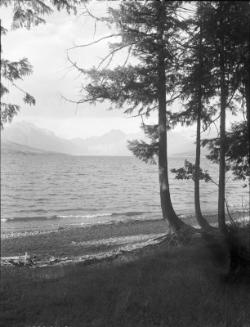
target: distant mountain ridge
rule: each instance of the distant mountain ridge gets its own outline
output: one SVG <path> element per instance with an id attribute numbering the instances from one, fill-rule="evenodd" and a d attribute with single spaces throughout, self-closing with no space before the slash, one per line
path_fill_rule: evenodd
<path id="1" fill-rule="evenodd" d="M 9 141 L 4 141 L 2 142 L 1 143 L 1 152 L 4 153 L 17 153 L 15 152 L 22 153 L 41 154 L 45 153 L 49 153 L 49 152 L 34 148 Z"/>
<path id="2" fill-rule="evenodd" d="M 17 150 L 18 145 L 22 146 L 22 152 L 36 152 L 34 151 L 63 153 L 73 155 L 87 155 L 128 156 L 132 155 L 127 146 L 127 141 L 133 139 L 145 139 L 144 133 L 132 134 L 126 134 L 120 130 L 112 130 L 101 136 L 90 137 L 85 139 L 75 138 L 70 140 L 61 138 L 57 136 L 51 131 L 37 127 L 31 123 L 25 122 L 18 122 L 10 125 L 1 132 L 1 140 L 5 150 L 9 147 Z M 186 137 L 179 133 L 174 132 L 170 132 L 168 138 L 168 155 L 186 153 L 194 153 L 195 144 Z"/>

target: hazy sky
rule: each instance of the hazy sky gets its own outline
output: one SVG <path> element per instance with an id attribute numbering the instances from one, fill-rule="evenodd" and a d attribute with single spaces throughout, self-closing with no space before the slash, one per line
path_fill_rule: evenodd
<path id="1" fill-rule="evenodd" d="M 35 107 L 24 105 L 21 100 L 22 94 L 12 90 L 6 97 L 9 102 L 21 104 L 21 111 L 14 121 L 20 121 L 25 120 L 34 123 L 38 126 L 52 130 L 59 136 L 70 138 L 75 137 L 85 137 L 102 134 L 112 129 L 120 129 L 127 133 L 134 133 L 140 130 L 141 118 L 130 118 L 118 110 L 109 111 L 107 104 L 99 104 L 95 106 L 87 104 L 75 105 L 64 100 L 61 95 L 73 99 L 78 99 L 80 88 L 85 78 L 75 71 L 67 60 L 66 49 L 78 44 L 85 44 L 112 33 L 106 24 L 98 22 L 95 33 L 95 23 L 93 19 L 83 14 L 85 7 L 80 7 L 77 15 L 68 15 L 65 11 L 57 12 L 45 17 L 46 25 L 42 24 L 29 30 L 23 29 L 11 30 L 10 26 L 12 13 L 10 8 L 1 8 L 1 17 L 3 26 L 8 28 L 9 32 L 2 39 L 3 52 L 2 57 L 12 60 L 18 60 L 24 57 L 28 58 L 34 69 L 34 73 L 30 76 L 25 78 L 19 85 L 35 97 L 37 102 Z M 108 42 L 104 41 L 92 46 L 71 51 L 72 59 L 84 67 L 91 67 L 98 64 L 108 51 Z M 109 6 L 117 2 L 99 1 L 91 1 L 87 7 L 97 16 L 104 16 Z M 121 53 L 115 60 L 119 61 L 126 57 L 126 53 Z"/>
<path id="2" fill-rule="evenodd" d="M 11 102 L 21 103 L 22 109 L 14 121 L 26 120 L 34 123 L 38 126 L 53 130 L 57 135 L 68 137 L 100 135 L 111 129 L 117 128 L 129 133 L 139 132 L 140 119 L 131 119 L 118 110 L 109 111 L 107 104 L 99 104 L 95 106 L 87 104 L 75 105 L 64 100 L 61 95 L 78 100 L 79 90 L 84 80 L 71 66 L 67 60 L 66 49 L 78 44 L 88 43 L 103 36 L 113 33 L 104 23 L 98 23 L 95 30 L 95 23 L 93 19 L 82 14 L 85 9 L 81 6 L 77 15 L 68 15 L 64 10 L 45 17 L 46 25 L 42 24 L 29 30 L 24 29 L 10 30 L 11 17 L 11 9 L 1 8 L 1 14 L 2 24 L 9 29 L 8 35 L 2 37 L 3 57 L 12 60 L 18 60 L 26 56 L 34 67 L 34 73 L 30 76 L 25 78 L 19 85 L 35 97 L 37 102 L 35 107 L 24 105 L 21 101 L 22 93 L 13 91 L 5 98 Z M 72 58 L 84 67 L 96 66 L 107 53 L 107 42 L 102 42 L 95 45 L 77 50 L 71 51 Z M 109 5 L 106 1 L 92 1 L 88 6 L 93 13 L 98 16 L 104 16 Z M 125 53 L 119 55 L 119 59 L 125 56 Z"/>

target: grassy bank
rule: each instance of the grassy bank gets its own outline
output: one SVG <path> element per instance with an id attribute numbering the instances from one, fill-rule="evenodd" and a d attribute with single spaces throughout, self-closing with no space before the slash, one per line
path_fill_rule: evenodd
<path id="1" fill-rule="evenodd" d="M 132 261 L 115 261 L 104 264 L 87 266 L 82 264 L 64 267 L 51 267 L 40 269 L 31 269 L 23 267 L 3 267 L 1 280 L 1 318 L 2 326 L 112 326 L 174 326 L 202 326 L 206 327 L 225 326 L 250 326 L 250 286 L 246 281 L 230 283 L 224 280 L 223 275 L 228 267 L 226 262 L 215 262 L 202 240 L 196 240 L 190 245 L 179 247 L 170 247 L 162 246 L 150 251 L 146 255 L 138 256 Z"/>

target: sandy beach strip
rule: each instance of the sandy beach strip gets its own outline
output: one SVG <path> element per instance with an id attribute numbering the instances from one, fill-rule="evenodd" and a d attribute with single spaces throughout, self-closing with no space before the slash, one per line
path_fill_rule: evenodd
<path id="1" fill-rule="evenodd" d="M 6 259 L 13 257 L 22 257 L 26 254 L 37 261 L 53 262 L 64 261 L 77 261 L 77 258 L 100 257 L 111 256 L 122 251 L 129 251 L 136 248 L 141 248 L 148 245 L 169 232 L 169 227 L 167 221 L 163 220 L 136 220 L 109 224 L 100 224 L 86 227 L 80 226 L 75 226 L 57 230 L 49 231 L 37 231 L 29 234 L 29 232 L 13 237 L 7 237 L 2 239 L 1 244 L 1 257 Z M 194 217 L 189 217 L 188 222 L 194 225 L 195 221 Z M 242 213 L 241 218 L 249 221 L 249 216 Z M 216 216 L 209 216 L 209 222 L 215 221 Z M 239 218 L 239 214 L 235 215 Z"/>
<path id="2" fill-rule="evenodd" d="M 24 255 L 26 252 L 31 255 L 45 258 L 49 256 L 61 257 L 66 256 L 73 256 L 95 254 L 99 252 L 105 252 L 120 246 L 145 241 L 148 239 L 168 232 L 168 223 L 163 220 L 151 220 L 147 221 L 134 221 L 123 223 L 113 224 L 97 225 L 86 227 L 81 226 L 62 229 L 55 231 L 35 233 L 33 236 L 28 234 L 24 237 L 18 237 L 2 239 L 1 255 L 2 257 Z"/>

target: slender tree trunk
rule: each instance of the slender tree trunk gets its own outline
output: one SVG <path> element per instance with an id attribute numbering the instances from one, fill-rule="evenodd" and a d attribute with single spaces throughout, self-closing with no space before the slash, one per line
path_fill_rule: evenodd
<path id="1" fill-rule="evenodd" d="M 247 127 L 248 142 L 247 147 L 248 145 L 248 163 L 249 167 L 248 167 L 250 170 L 250 140 L 249 142 L 250 136 L 250 23 L 248 23 L 248 54 L 247 59 L 248 61 L 246 67 L 246 73 L 245 88 L 246 106 Z M 250 176 L 249 178 L 249 185 L 250 183 Z"/>
<path id="2" fill-rule="evenodd" d="M 199 47 L 199 69 L 200 73 L 199 76 L 200 78 L 198 88 L 198 95 L 197 114 L 197 118 L 196 141 L 196 148 L 195 171 L 195 179 L 194 183 L 195 185 L 194 196 L 195 208 L 196 218 L 200 226 L 206 230 L 211 228 L 207 221 L 203 216 L 201 211 L 200 202 L 200 177 L 199 179 L 200 171 L 200 161 L 201 143 L 200 139 L 201 127 L 202 102 L 202 49 L 201 51 L 202 43 L 202 28 L 200 23 Z"/>
<path id="3" fill-rule="evenodd" d="M 250 64 L 249 62 L 247 69 L 247 75 L 245 83 L 245 91 L 246 105 L 246 109 L 247 127 L 247 133 L 248 139 L 247 143 L 248 155 L 248 170 L 250 170 L 250 131 Z M 250 189 L 250 176 L 248 176 L 248 183 Z M 249 52 L 250 50 L 250 46 L 249 47 Z M 248 43 L 250 44 L 250 42 Z"/>
<path id="4" fill-rule="evenodd" d="M 166 86 L 165 63 L 165 44 L 163 36 L 164 34 L 165 6 L 165 1 L 159 3 L 159 36 L 161 41 L 161 45 L 159 46 L 158 61 L 158 97 L 159 113 L 158 118 L 159 140 L 159 157 L 158 161 L 159 171 L 160 196 L 163 218 L 168 220 L 171 226 L 177 231 L 185 225 L 182 221 L 176 214 L 173 208 L 170 195 L 168 173 L 167 141 L 167 130 L 166 107 Z"/>
<path id="5" fill-rule="evenodd" d="M 246 103 L 246 110 L 247 124 L 248 142 L 248 163 L 250 167 L 250 140 L 249 142 L 250 136 L 250 67 L 249 70 L 247 80 L 245 84 Z"/>
<path id="6" fill-rule="evenodd" d="M 195 208 L 196 218 L 200 226 L 205 229 L 210 229 L 211 227 L 207 221 L 203 216 L 201 211 L 200 202 L 200 181 L 199 177 L 200 171 L 200 147 L 201 149 L 200 140 L 201 120 L 201 110 L 202 108 L 201 97 L 199 96 L 198 110 L 197 115 L 197 120 L 196 141 L 196 149 L 195 170 L 195 182 L 194 180 L 195 188 L 194 196 L 195 204 Z"/>
<path id="7" fill-rule="evenodd" d="M 225 212 L 225 182 L 226 166 L 225 162 L 226 142 L 226 115 L 227 93 L 227 89 L 225 77 L 225 68 L 224 45 L 224 41 L 223 30 L 221 34 L 220 67 L 220 87 L 221 91 L 220 116 L 220 157 L 219 155 L 220 160 L 219 165 L 219 184 L 218 207 L 218 224 L 221 231 L 224 232 L 226 231 Z"/>

